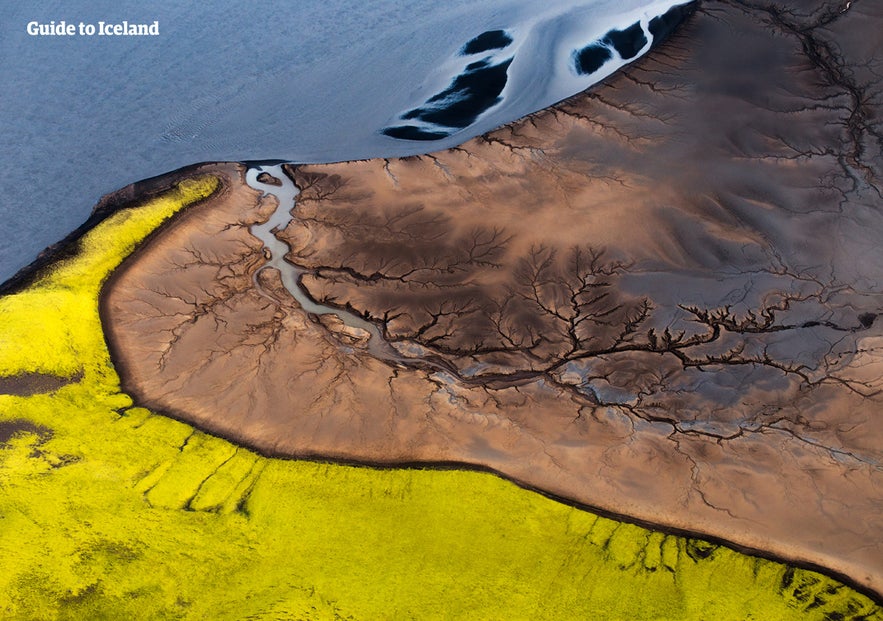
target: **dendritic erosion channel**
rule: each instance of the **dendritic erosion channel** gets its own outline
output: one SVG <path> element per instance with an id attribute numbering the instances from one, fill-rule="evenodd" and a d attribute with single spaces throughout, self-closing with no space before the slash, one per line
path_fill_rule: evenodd
<path id="1" fill-rule="evenodd" d="M 422 156 L 316 165 L 253 166 L 219 163 L 204 168 L 226 180 L 221 198 L 184 212 L 121 267 L 103 289 L 102 321 L 125 388 L 140 403 L 269 454 L 379 464 L 454 463 L 489 469 L 551 495 L 659 527 L 706 536 L 844 577 L 878 597 L 883 591 L 883 427 L 879 418 L 883 403 L 883 124 L 883 10 L 872 1 L 780 3 L 708 1 L 665 43 L 587 92 L 451 149 Z"/>
<path id="2" fill-rule="evenodd" d="M 264 244 L 264 252 L 268 262 L 264 268 L 272 268 L 278 272 L 283 286 L 306 313 L 316 316 L 330 315 L 343 323 L 351 333 L 363 337 L 368 352 L 378 359 L 393 362 L 408 362 L 385 339 L 376 323 L 344 308 L 337 308 L 316 302 L 300 282 L 301 277 L 309 271 L 305 267 L 283 260 L 290 247 L 275 234 L 290 225 L 296 197 L 299 191 L 284 172 L 281 164 L 272 166 L 260 166 L 247 169 L 246 181 L 250 187 L 263 192 L 263 196 L 271 196 L 276 199 L 278 206 L 266 222 L 253 225 L 249 231 Z M 278 301 L 271 290 L 263 290 L 270 299 Z M 255 284 L 260 288 L 259 271 L 255 275 Z"/>

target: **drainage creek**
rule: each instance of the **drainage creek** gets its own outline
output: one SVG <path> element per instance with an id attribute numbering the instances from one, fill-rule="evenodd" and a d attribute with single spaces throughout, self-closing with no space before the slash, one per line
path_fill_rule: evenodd
<path id="1" fill-rule="evenodd" d="M 299 190 L 285 173 L 281 165 L 263 165 L 249 168 L 246 174 L 246 182 L 252 188 L 277 198 L 278 207 L 266 222 L 252 226 L 249 231 L 263 243 L 268 261 L 258 272 L 269 267 L 275 268 L 280 272 L 283 285 L 301 306 L 305 312 L 315 315 L 333 315 L 340 319 L 346 326 L 366 331 L 369 335 L 367 347 L 368 352 L 377 358 L 391 362 L 413 366 L 416 361 L 407 359 L 383 338 L 379 326 L 347 310 L 320 304 L 310 297 L 301 283 L 301 277 L 310 270 L 285 260 L 285 256 L 290 250 L 289 246 L 274 234 L 285 229 L 293 218 L 293 211 Z M 258 180 L 262 174 L 268 175 L 281 185 Z M 260 289 L 255 272 L 255 283 Z"/>
<path id="2" fill-rule="evenodd" d="M 254 225 L 250 229 L 251 233 L 263 243 L 267 262 L 254 275 L 256 288 L 263 290 L 257 279 L 259 271 L 270 267 L 275 268 L 280 272 L 283 285 L 306 313 L 318 316 L 332 315 L 338 318 L 348 327 L 364 330 L 368 334 L 367 353 L 394 366 L 427 370 L 434 379 L 449 384 L 497 386 L 517 385 L 540 380 L 546 374 L 542 371 L 520 371 L 496 373 L 482 373 L 484 365 L 480 364 L 468 369 L 459 369 L 451 362 L 420 345 L 409 341 L 388 342 L 378 325 L 346 309 L 321 304 L 312 298 L 301 283 L 302 276 L 312 272 L 308 269 L 285 260 L 285 256 L 290 250 L 290 246 L 278 238 L 275 233 L 284 230 L 294 217 L 293 212 L 299 190 L 285 173 L 282 165 L 260 165 L 249 168 L 246 174 L 246 184 L 266 195 L 277 197 L 278 207 L 266 222 Z M 263 175 L 271 176 L 271 181 L 260 181 Z"/>

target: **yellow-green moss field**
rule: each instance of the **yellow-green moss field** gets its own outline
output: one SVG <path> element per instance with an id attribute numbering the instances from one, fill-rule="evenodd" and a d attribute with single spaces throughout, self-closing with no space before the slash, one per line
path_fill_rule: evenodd
<path id="1" fill-rule="evenodd" d="M 101 334 L 96 301 L 101 283 L 139 241 L 175 211 L 209 195 L 220 183 L 212 176 L 187 181 L 141 207 L 120 211 L 84 236 L 79 251 L 25 291 L 0 298 L 0 377 L 42 372 L 76 380 L 54 392 L 26 397 L 0 395 L 0 428 L 9 431 L 0 451 L 0 616 L 5 619 L 373 619 L 883 619 L 882 610 L 865 597 L 819 574 L 745 556 L 722 547 L 653 532 L 562 505 L 486 473 L 426 470 L 385 470 L 268 459 L 136 406 L 121 392 Z"/>

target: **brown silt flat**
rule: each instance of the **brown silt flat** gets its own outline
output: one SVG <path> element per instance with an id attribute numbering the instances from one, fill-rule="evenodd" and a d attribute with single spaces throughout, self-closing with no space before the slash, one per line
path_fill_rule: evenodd
<path id="1" fill-rule="evenodd" d="M 300 191 L 290 224 L 277 234 L 292 248 L 286 259 L 304 270 L 301 286 L 312 300 L 342 313 L 307 314 L 284 286 L 248 227 L 269 217 L 277 202 L 244 184 L 245 167 L 229 164 L 210 168 L 227 180 L 224 193 L 184 213 L 118 270 L 104 291 L 103 320 L 125 387 L 139 402 L 269 454 L 390 464 L 454 462 L 489 468 L 528 486 L 632 519 L 709 536 L 791 561 L 815 564 L 883 594 L 883 418 L 883 193 L 883 7 L 856 0 L 849 7 L 811 0 L 795 3 L 706 2 L 670 42 L 586 93 L 450 150 L 420 157 L 286 167 Z M 347 312 L 374 322 L 391 353 L 376 355 L 369 332 L 347 323 Z"/>

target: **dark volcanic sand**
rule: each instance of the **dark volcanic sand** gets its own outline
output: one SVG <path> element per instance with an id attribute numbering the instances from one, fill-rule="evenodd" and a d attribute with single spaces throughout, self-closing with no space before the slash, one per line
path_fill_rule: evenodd
<path id="1" fill-rule="evenodd" d="M 124 385 L 138 401 L 269 453 L 390 463 L 451 461 L 481 465 L 557 495 L 635 519 L 712 536 L 773 555 L 826 567 L 879 594 L 883 593 L 883 423 L 883 250 L 883 156 L 883 7 L 867 0 L 844 3 L 808 1 L 776 5 L 708 1 L 668 43 L 593 90 L 452 150 L 421 157 L 290 168 L 302 193 L 285 236 L 293 249 L 289 259 L 314 271 L 303 282 L 314 299 L 351 308 L 382 323 L 386 335 L 415 361 L 395 367 L 368 355 L 364 335 L 331 318 L 306 316 L 269 269 L 252 278 L 265 259 L 246 226 L 268 216 L 273 204 L 242 183 L 243 168 L 225 167 L 230 191 L 185 213 L 120 269 L 104 292 L 103 317 Z"/>

